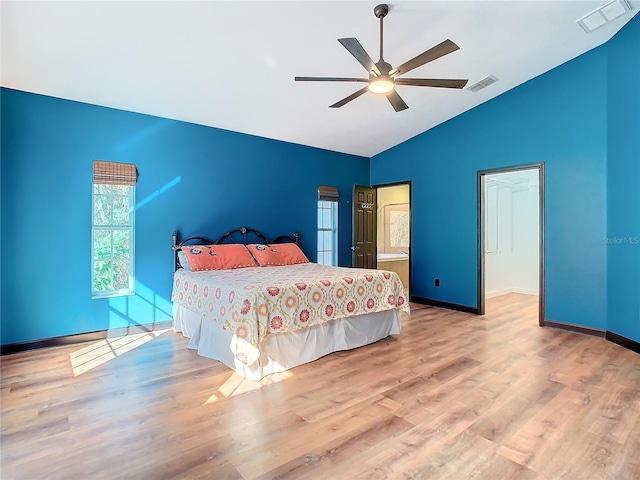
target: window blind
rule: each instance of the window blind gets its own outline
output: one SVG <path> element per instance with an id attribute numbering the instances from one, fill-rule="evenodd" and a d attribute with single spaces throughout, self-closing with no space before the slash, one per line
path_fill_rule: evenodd
<path id="1" fill-rule="evenodd" d="M 137 179 L 137 174 L 135 165 L 133 164 L 105 161 L 93 160 L 93 184 L 101 184 L 120 185 L 135 186 Z"/>
<path id="2" fill-rule="evenodd" d="M 330 186 L 318 186 L 318 201 L 337 201 L 339 197 L 337 188 Z"/>

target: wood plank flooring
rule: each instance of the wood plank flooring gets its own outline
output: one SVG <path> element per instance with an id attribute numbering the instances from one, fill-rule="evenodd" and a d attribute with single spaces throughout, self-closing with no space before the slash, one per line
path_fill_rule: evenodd
<path id="1" fill-rule="evenodd" d="M 485 317 L 413 304 L 411 315 L 403 317 L 403 333 L 355 350 L 334 354 L 256 383 L 244 380 L 216 361 L 204 358 L 186 348 L 186 339 L 171 331 L 134 335 L 117 339 L 21 353 L 1 357 L 1 479 L 396 479 L 609 479 L 640 480 L 640 355 L 602 339 L 537 326 L 537 297 L 513 294 L 488 300 Z"/>

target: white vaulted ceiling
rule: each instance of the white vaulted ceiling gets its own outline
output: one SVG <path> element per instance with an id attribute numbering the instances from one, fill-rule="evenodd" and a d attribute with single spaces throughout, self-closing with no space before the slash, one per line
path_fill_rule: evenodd
<path id="1" fill-rule="evenodd" d="M 1 5 L 1 84 L 5 87 L 169 118 L 368 157 L 396 145 L 569 60 L 609 40 L 640 8 L 640 0 L 629 0 L 632 10 L 587 35 L 575 21 L 606 2 L 586 0 L 552 1 L 395 1 L 388 2 L 391 9 L 384 22 L 384 58 L 395 67 L 448 38 L 459 45 L 460 50 L 411 71 L 406 78 L 468 78 L 470 85 L 491 74 L 500 81 L 474 94 L 469 91 L 405 86 L 396 88 L 410 108 L 397 114 L 383 96 L 368 93 L 336 110 L 327 107 L 364 86 L 356 83 L 294 82 L 294 76 L 327 76 L 366 77 L 366 71 L 336 39 L 355 36 L 374 60 L 378 60 L 379 22 L 372 13 L 377 2 L 363 1 L 138 1 L 49 1 L 39 2 L 3 1 Z"/>

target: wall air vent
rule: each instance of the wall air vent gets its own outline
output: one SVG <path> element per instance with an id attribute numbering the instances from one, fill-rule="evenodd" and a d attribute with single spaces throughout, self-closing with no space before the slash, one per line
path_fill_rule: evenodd
<path id="1" fill-rule="evenodd" d="M 616 18 L 631 10 L 631 7 L 627 0 L 610 0 L 610 1 L 576 21 L 581 28 L 587 33 L 590 33 Z"/>
<path id="2" fill-rule="evenodd" d="M 497 82 L 499 80 L 495 77 L 496 76 L 490 75 L 470 86 L 466 88 L 474 93 L 492 84 Z"/>

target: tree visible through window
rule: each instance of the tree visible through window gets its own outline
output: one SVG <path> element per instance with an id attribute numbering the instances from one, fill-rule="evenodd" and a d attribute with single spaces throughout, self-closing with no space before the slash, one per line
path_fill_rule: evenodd
<path id="1" fill-rule="evenodd" d="M 136 171 L 134 165 L 111 162 L 94 161 L 93 176 L 92 211 L 92 298 L 97 298 L 130 295 L 134 294 L 134 216 Z"/>

